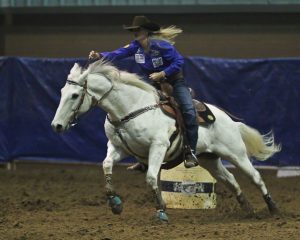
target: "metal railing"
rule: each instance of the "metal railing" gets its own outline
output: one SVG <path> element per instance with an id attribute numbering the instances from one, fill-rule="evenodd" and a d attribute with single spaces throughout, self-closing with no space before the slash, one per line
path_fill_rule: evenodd
<path id="1" fill-rule="evenodd" d="M 248 5 L 291 5 L 300 4 L 300 0 L 0 0 L 0 7 L 57 7 L 62 7 L 99 6 L 146 6 L 161 5 L 163 6 L 176 5 L 180 6 L 185 5 Z"/>

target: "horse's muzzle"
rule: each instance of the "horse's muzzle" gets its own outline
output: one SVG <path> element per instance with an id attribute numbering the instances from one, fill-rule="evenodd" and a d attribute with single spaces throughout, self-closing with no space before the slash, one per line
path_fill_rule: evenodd
<path id="1" fill-rule="evenodd" d="M 59 133 L 64 131 L 63 125 L 56 123 L 52 123 L 51 125 L 54 131 Z"/>

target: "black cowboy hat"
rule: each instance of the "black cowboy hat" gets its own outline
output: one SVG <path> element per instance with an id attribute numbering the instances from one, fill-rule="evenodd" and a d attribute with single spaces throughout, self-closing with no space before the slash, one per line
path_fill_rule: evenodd
<path id="1" fill-rule="evenodd" d="M 135 16 L 134 18 L 131 26 L 128 26 L 124 25 L 123 28 L 130 31 L 140 28 L 147 29 L 145 30 L 152 31 L 156 31 L 160 30 L 160 25 L 150 21 L 147 17 L 143 16 Z"/>

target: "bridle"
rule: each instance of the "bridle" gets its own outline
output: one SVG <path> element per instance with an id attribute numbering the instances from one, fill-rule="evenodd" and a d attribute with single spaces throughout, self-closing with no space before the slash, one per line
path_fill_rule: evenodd
<path id="1" fill-rule="evenodd" d="M 110 89 L 106 92 L 104 93 L 100 99 L 97 99 L 95 96 L 88 92 L 87 84 L 87 80 L 86 78 L 83 84 L 84 85 L 82 85 L 77 82 L 68 79 L 66 82 L 67 84 L 79 86 L 80 87 L 84 89 L 83 94 L 82 94 L 77 106 L 72 112 L 73 112 L 71 117 L 68 123 L 71 127 L 75 126 L 77 123 L 79 112 L 79 110 L 83 103 L 86 94 L 92 97 L 92 102 L 94 102 L 95 103 L 91 105 L 93 106 L 98 105 L 112 90 L 114 86 L 111 80 L 107 78 L 110 81 L 111 85 Z"/>
<path id="2" fill-rule="evenodd" d="M 71 80 L 67 80 L 66 82 L 71 85 L 74 85 L 82 87 L 84 90 L 84 91 L 76 108 L 71 112 L 73 112 L 71 117 L 68 123 L 71 127 L 75 126 L 77 123 L 78 116 L 79 110 L 82 104 L 83 104 L 84 98 L 87 92 L 87 79 L 82 86 L 80 84 L 76 82 Z"/>

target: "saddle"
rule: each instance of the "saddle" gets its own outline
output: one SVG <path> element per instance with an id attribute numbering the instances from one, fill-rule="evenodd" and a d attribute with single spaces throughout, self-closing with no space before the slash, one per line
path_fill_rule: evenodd
<path id="1" fill-rule="evenodd" d="M 163 112 L 168 116 L 174 119 L 176 119 L 176 124 L 184 129 L 184 123 L 180 109 L 174 98 L 169 96 L 165 96 L 161 91 L 159 91 L 160 101 L 161 102 L 160 107 Z M 215 117 L 207 105 L 203 102 L 201 102 L 195 99 L 193 99 L 193 103 L 197 114 L 197 118 L 199 125 L 209 125 L 215 122 Z"/>

